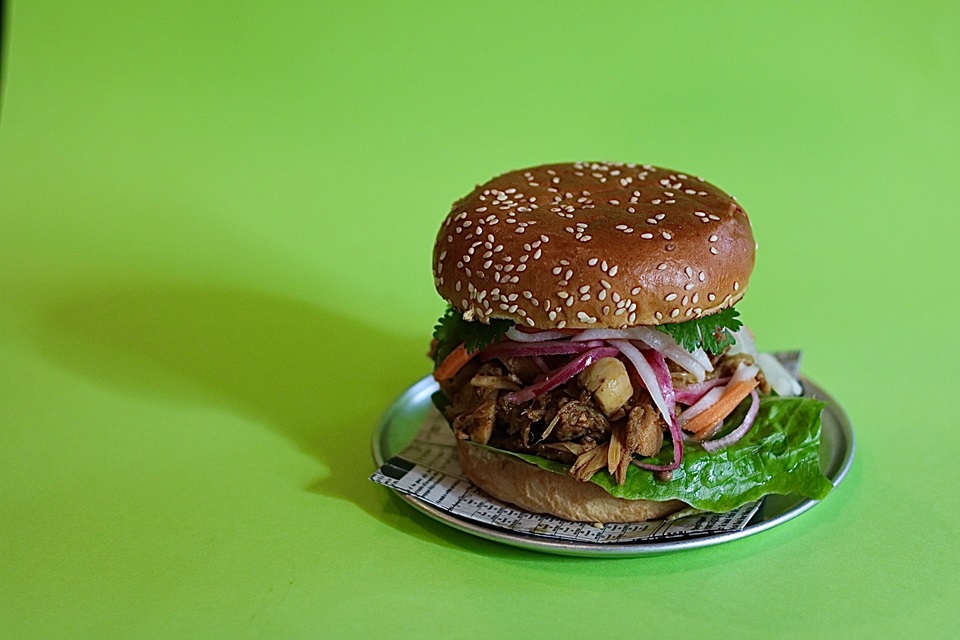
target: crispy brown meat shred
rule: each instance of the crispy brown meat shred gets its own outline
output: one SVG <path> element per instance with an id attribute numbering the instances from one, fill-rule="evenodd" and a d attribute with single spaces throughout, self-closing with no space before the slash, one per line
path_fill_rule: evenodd
<path id="1" fill-rule="evenodd" d="M 607 417 L 600 408 L 593 393 L 574 379 L 523 404 L 508 403 L 503 398 L 508 392 L 530 385 L 543 372 L 531 358 L 517 357 L 480 363 L 475 358 L 451 379 L 441 383 L 441 389 L 450 401 L 445 411 L 457 437 L 507 450 L 537 455 L 571 465 L 570 475 L 585 482 L 605 467 L 621 485 L 625 482 L 627 471 L 634 456 L 647 457 L 656 455 L 661 449 L 668 426 L 635 373 L 629 369 L 634 393 L 620 408 Z M 708 378 L 731 375 L 740 362 L 753 363 L 749 355 L 714 357 L 715 370 L 707 374 Z M 676 387 L 681 388 L 695 382 L 694 377 L 670 363 L 671 376 Z M 550 367 L 560 366 L 563 361 L 547 359 Z M 761 391 L 769 387 L 761 375 Z"/>
<path id="2" fill-rule="evenodd" d="M 658 411 L 651 404 L 637 406 L 631 410 L 626 424 L 625 449 L 631 454 L 635 453 L 645 457 L 654 456 L 660 451 L 663 443 L 663 432 L 668 426 Z"/>

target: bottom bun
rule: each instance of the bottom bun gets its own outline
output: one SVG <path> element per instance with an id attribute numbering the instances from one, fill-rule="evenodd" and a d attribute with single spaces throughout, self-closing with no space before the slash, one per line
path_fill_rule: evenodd
<path id="1" fill-rule="evenodd" d="M 660 502 L 644 500 L 629 500 L 612 496 L 599 486 L 590 482 L 581 482 L 565 475 L 545 470 L 507 454 L 503 454 L 462 441 L 458 441 L 460 464 L 465 474 L 472 482 L 492 496 L 531 512 L 549 514 L 567 520 L 606 523 L 636 522 L 661 518 L 687 507 L 685 503 L 675 500 Z"/>

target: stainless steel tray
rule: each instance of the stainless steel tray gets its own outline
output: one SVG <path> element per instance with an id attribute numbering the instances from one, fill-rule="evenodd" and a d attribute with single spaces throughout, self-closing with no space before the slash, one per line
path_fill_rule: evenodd
<path id="1" fill-rule="evenodd" d="M 475 522 L 441 510 L 414 497 L 397 492 L 401 498 L 419 511 L 456 529 L 490 540 L 535 551 L 575 556 L 632 557 L 651 555 L 714 545 L 759 533 L 792 519 L 812 508 L 820 502 L 796 495 L 767 495 L 758 511 L 743 530 L 691 539 L 668 541 L 621 543 L 594 543 L 562 541 L 519 533 Z M 407 389 L 388 409 L 372 434 L 373 457 L 378 467 L 398 453 L 412 441 L 432 403 L 431 395 L 439 386 L 429 375 Z M 840 484 L 851 466 L 855 449 L 854 431 L 845 413 L 832 397 L 810 380 L 800 377 L 805 396 L 821 400 L 827 403 L 822 415 L 821 467 L 835 487 Z"/>

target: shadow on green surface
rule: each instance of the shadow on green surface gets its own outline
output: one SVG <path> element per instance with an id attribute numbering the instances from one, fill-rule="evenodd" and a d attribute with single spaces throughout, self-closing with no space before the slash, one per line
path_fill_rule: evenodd
<path id="1" fill-rule="evenodd" d="M 498 559 L 526 566 L 549 562 L 551 571 L 630 577 L 674 573 L 692 567 L 689 562 L 664 562 L 657 558 L 602 560 L 554 556 L 510 547 L 457 531 L 420 514 L 393 494 L 367 480 L 374 467 L 370 452 L 370 434 L 387 402 L 424 373 L 423 341 L 399 338 L 305 303 L 254 292 L 166 286 L 144 286 L 65 298 L 43 309 L 35 326 L 38 348 L 60 365 L 110 389 L 174 404 L 215 406 L 253 420 L 280 434 L 328 468 L 330 473 L 305 489 L 315 493 L 349 501 L 397 530 L 470 557 Z M 742 555 L 744 546 L 754 546 L 755 554 L 783 544 L 788 538 L 815 535 L 818 513 L 826 517 L 831 508 L 822 507 L 780 531 L 763 533 L 760 540 L 738 541 L 728 549 L 713 548 L 684 552 L 682 558 L 697 557 L 697 565 L 721 564 Z"/>
<path id="2" fill-rule="evenodd" d="M 379 492 L 366 478 L 373 469 L 369 437 L 386 398 L 393 397 L 425 371 L 423 341 L 398 338 L 305 303 L 254 292 L 159 286 L 144 286 L 62 299 L 43 310 L 35 327 L 40 350 L 60 365 L 110 389 L 174 404 L 214 406 L 254 420 L 283 436 L 329 469 L 328 476 L 308 487 L 310 491 L 349 501 L 384 520 Z"/>

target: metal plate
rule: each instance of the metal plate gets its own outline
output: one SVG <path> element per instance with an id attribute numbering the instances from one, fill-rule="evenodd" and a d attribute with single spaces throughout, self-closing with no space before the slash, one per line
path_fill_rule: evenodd
<path id="1" fill-rule="evenodd" d="M 613 543 L 595 543 L 560 541 L 532 535 L 523 534 L 475 522 L 441 510 L 414 497 L 397 492 L 401 498 L 419 511 L 454 528 L 489 540 L 536 551 L 575 556 L 632 557 L 651 555 L 714 545 L 755 534 L 785 522 L 807 511 L 820 502 L 796 495 L 768 495 L 758 511 L 743 530 L 684 540 L 651 542 Z M 409 388 L 389 408 L 374 431 L 372 438 L 373 457 L 378 467 L 398 453 L 412 441 L 432 403 L 430 396 L 439 386 L 429 375 Z M 821 469 L 836 487 L 843 479 L 851 466 L 855 449 L 854 433 L 845 412 L 827 393 L 808 379 L 800 377 L 805 396 L 818 399 L 827 403 L 822 415 L 821 446 Z"/>

